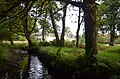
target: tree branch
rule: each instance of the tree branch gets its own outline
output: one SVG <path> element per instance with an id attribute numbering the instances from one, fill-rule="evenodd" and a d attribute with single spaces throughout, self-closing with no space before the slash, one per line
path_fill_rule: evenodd
<path id="1" fill-rule="evenodd" d="M 52 14 L 55 15 L 57 13 L 59 13 L 57 12 L 61 10 L 66 7 L 67 7 L 68 4 L 65 5 L 65 6 L 59 9 L 55 12 Z"/>
<path id="2" fill-rule="evenodd" d="M 57 1 L 64 2 L 68 4 L 70 4 L 74 6 L 84 8 L 84 6 L 83 2 L 77 2 L 70 0 L 55 0 Z"/>
<path id="3" fill-rule="evenodd" d="M 31 3 L 31 5 L 28 7 L 28 4 L 29 2 L 26 3 L 25 8 L 22 11 L 19 12 L 18 13 L 10 17 L 2 20 L 2 21 L 0 21 L 0 23 L 6 22 L 4 22 L 13 18 L 20 15 L 21 13 L 24 12 L 26 9 L 27 8 L 27 13 L 31 8 L 33 4 L 36 1 L 35 0 Z M 28 8 L 27 7 L 28 7 Z M 25 16 L 26 16 L 26 15 Z"/>
<path id="4" fill-rule="evenodd" d="M 40 13 L 39 15 L 35 17 L 34 24 L 34 25 L 31 31 L 30 30 L 30 35 L 36 26 L 37 18 L 38 17 L 40 17 L 42 13 L 42 9 L 44 5 L 44 1 L 41 6 Z M 37 11 L 36 10 L 36 12 L 37 12 Z"/>

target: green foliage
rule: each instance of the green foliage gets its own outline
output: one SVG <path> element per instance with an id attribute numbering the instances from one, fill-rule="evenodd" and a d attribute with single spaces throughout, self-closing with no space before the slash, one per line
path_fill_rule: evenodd
<path id="1" fill-rule="evenodd" d="M 120 79 L 120 76 L 116 75 L 113 75 L 109 78 L 112 79 Z"/>
<path id="2" fill-rule="evenodd" d="M 10 46 L 10 49 L 19 49 L 24 50 L 28 50 L 28 44 L 20 43 L 22 44 L 17 44 Z"/>
<path id="3" fill-rule="evenodd" d="M 39 57 L 42 59 L 44 58 L 43 62 L 45 62 L 48 68 L 51 67 L 49 68 L 53 67 L 54 69 L 52 70 L 56 69 L 54 70 L 58 69 L 64 73 L 70 73 L 71 71 L 76 71 L 76 67 L 78 67 L 78 63 L 76 63 L 78 59 L 80 60 L 79 56 L 80 57 L 82 57 L 84 54 L 84 49 L 71 48 L 63 47 L 65 48 L 57 47 L 41 47 L 40 49 L 40 53 L 37 54 L 42 55 L 43 58 Z M 71 72 L 73 73 L 75 72 Z"/>
<path id="4" fill-rule="evenodd" d="M 117 28 L 119 28 L 119 8 L 120 4 L 119 0 L 113 0 L 115 1 L 111 0 L 101 0 L 102 2 L 98 8 L 98 12 L 99 26 L 100 24 L 99 30 L 103 32 L 101 33 L 105 33 L 112 30 L 113 28 L 114 26 L 117 31 Z"/>
<path id="5" fill-rule="evenodd" d="M 119 54 L 120 47 L 118 46 L 113 46 L 115 47 L 110 47 L 105 50 L 100 51 L 102 50 L 100 50 L 98 55 L 99 57 L 99 62 L 104 64 L 102 67 L 109 69 L 103 72 L 107 72 L 109 75 L 109 76 L 113 75 L 118 74 L 117 76 L 120 76 L 119 74 L 120 72 L 119 73 L 120 69 L 120 52 Z"/>
<path id="6" fill-rule="evenodd" d="M 4 62 L 4 60 L 7 61 L 9 60 L 9 57 L 10 55 L 8 46 L 4 47 L 6 46 L 0 45 L 0 62 Z"/>
<path id="7" fill-rule="evenodd" d="M 52 45 L 51 42 L 50 42 L 44 41 L 46 42 L 40 42 L 39 45 L 42 46 L 51 46 Z"/>
<path id="8" fill-rule="evenodd" d="M 65 41 L 65 46 L 68 47 L 75 47 L 75 40 L 71 40 L 73 41 Z"/>
<path id="9" fill-rule="evenodd" d="M 12 51 L 10 51 L 10 46 L 6 45 L 2 45 L 2 47 L 0 44 L 0 79 L 3 79 L 3 76 L 5 79 L 5 75 L 7 71 L 9 75 L 9 78 L 16 79 L 18 78 L 19 72 L 18 72 L 20 68 L 19 69 L 18 63 L 20 56 L 21 58 L 20 54 Z M 3 53 L 1 55 L 1 51 L 2 49 Z M 23 62 L 22 64 L 24 64 Z M 23 69 L 23 66 L 22 67 Z"/>
<path id="10" fill-rule="evenodd" d="M 4 48 L 1 46 L 0 47 L 0 62 L 3 57 L 3 55 L 5 52 Z"/>
<path id="11" fill-rule="evenodd" d="M 0 38 L 1 42 L 3 40 L 8 40 L 10 37 L 9 31 L 8 30 L 0 29 Z"/>
<path id="12" fill-rule="evenodd" d="M 114 43 L 116 44 L 120 44 L 120 37 L 119 37 L 115 39 Z"/>
<path id="13" fill-rule="evenodd" d="M 22 70 L 26 70 L 28 67 L 28 57 L 25 57 L 19 64 L 20 69 Z"/>
<path id="14" fill-rule="evenodd" d="M 14 37 L 13 35 L 14 41 L 26 41 L 26 38 L 22 36 L 18 35 L 14 35 Z"/>
<path id="15" fill-rule="evenodd" d="M 104 44 L 108 44 L 109 42 L 109 35 L 107 34 L 98 34 L 98 35 L 97 39 L 98 43 Z"/>
<path id="16" fill-rule="evenodd" d="M 85 74 L 87 73 L 91 74 L 88 72 L 92 70 L 90 69 L 97 69 L 97 76 L 100 77 L 103 75 L 106 75 L 112 78 L 114 77 L 117 78 L 113 75 L 116 75 L 118 79 L 119 77 L 119 73 L 118 75 L 120 68 L 120 55 L 119 50 L 120 52 L 120 48 L 119 46 L 111 47 L 105 45 L 99 44 L 101 48 L 102 47 L 105 49 L 100 48 L 98 55 L 98 63 L 96 64 L 91 65 L 93 66 L 88 66 L 85 64 L 86 58 L 85 60 L 84 54 L 85 50 L 83 49 L 78 48 L 74 48 L 62 47 L 64 48 L 58 47 L 52 47 L 54 46 L 50 47 L 51 46 L 45 47 L 41 47 L 39 51 L 41 52 L 37 53 L 42 57 L 44 57 L 40 59 L 44 59 L 43 61 L 47 66 L 51 68 L 53 67 L 55 69 L 62 71 L 64 73 L 68 73 L 72 72 L 72 76 L 74 74 L 77 76 L 81 76 L 81 74 Z"/>

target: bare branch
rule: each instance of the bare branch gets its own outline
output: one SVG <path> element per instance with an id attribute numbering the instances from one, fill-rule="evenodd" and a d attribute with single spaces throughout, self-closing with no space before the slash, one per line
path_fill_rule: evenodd
<path id="1" fill-rule="evenodd" d="M 57 10 L 57 11 L 52 14 L 55 15 L 57 13 L 59 13 L 57 12 L 65 8 L 66 7 L 67 7 L 68 4 L 65 5 L 65 6 Z"/>

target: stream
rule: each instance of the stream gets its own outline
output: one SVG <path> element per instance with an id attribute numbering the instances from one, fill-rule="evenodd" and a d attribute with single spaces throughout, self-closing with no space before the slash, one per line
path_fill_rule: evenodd
<path id="1" fill-rule="evenodd" d="M 37 55 L 30 55 L 30 67 L 28 71 L 28 75 L 30 75 L 26 78 L 29 79 L 52 79 L 51 75 L 48 74 L 48 71 L 46 67 L 44 67 L 42 63 L 39 59 Z M 20 53 L 24 55 L 22 56 L 26 56 L 24 57 L 28 56 L 28 52 L 26 51 L 14 49 L 12 51 L 16 53 L 22 52 Z M 24 79 L 24 77 L 25 75 L 23 70 L 19 70 L 18 73 L 19 71 L 19 75 L 17 79 Z M 1 79 L 11 79 L 8 72 L 7 71 L 4 77 L 4 78 Z M 21 57 L 20 60 L 21 61 L 22 61 Z"/>
<path id="2" fill-rule="evenodd" d="M 50 77 L 52 76 L 48 74 L 48 70 L 44 67 L 40 61 L 37 56 L 33 56 L 29 57 L 31 58 L 30 64 L 30 68 L 28 72 L 29 74 L 29 75 L 28 79 L 53 79 Z"/>
<path id="3" fill-rule="evenodd" d="M 30 67 L 28 71 L 29 77 L 26 79 L 53 79 L 50 77 L 52 76 L 48 74 L 48 72 L 47 68 L 45 68 L 39 59 L 37 55 L 30 55 Z M 27 51 L 21 51 L 23 50 L 19 51 L 23 54 L 27 54 Z M 20 74 L 20 79 L 23 79 L 22 70 Z"/>

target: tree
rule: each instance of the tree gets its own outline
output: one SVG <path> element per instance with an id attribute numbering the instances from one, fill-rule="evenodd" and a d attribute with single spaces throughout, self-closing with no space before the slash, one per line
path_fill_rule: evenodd
<path id="1" fill-rule="evenodd" d="M 0 4 L 1 6 L 0 10 L 1 8 L 0 15 L 0 23 L 2 23 L 8 20 L 12 19 L 16 17 L 20 17 L 22 13 L 23 14 L 26 10 L 29 11 L 30 10 L 32 6 L 35 1 L 36 0 L 31 1 L 33 0 L 27 1 L 22 0 L 20 1 L 15 0 L 11 1 L 13 0 L 5 1 L 7 0 L 2 0 Z M 30 6 L 27 5 L 30 4 Z"/>
<path id="2" fill-rule="evenodd" d="M 88 63 L 92 63 L 90 64 L 95 63 L 96 63 L 97 59 L 97 54 L 98 52 L 97 47 L 97 43 L 96 39 L 97 35 L 97 30 L 98 28 L 96 20 L 97 16 L 96 13 L 96 9 L 97 3 L 94 2 L 97 0 L 83 0 L 83 2 L 81 1 L 77 2 L 69 0 L 56 0 L 59 1 L 63 1 L 69 4 L 71 4 L 77 7 L 81 7 L 82 8 L 84 13 L 85 27 L 85 40 L 86 48 L 85 46 L 86 53 L 85 51 L 86 55 L 86 60 L 90 62 Z"/>
<path id="3" fill-rule="evenodd" d="M 64 40 L 65 32 L 65 28 L 66 18 L 67 6 L 69 4 L 63 3 L 63 6 L 66 6 L 63 8 L 63 12 L 62 23 L 62 31 L 61 35 L 60 42 L 61 45 L 59 46 L 64 46 Z"/>
<path id="4" fill-rule="evenodd" d="M 109 44 L 110 46 L 114 46 L 114 40 L 115 40 L 116 31 L 115 30 L 117 30 L 118 24 L 119 23 L 119 6 L 120 6 L 120 3 L 119 0 L 112 1 L 112 0 L 104 0 L 103 3 L 101 4 L 100 8 L 99 8 L 101 11 L 99 11 L 99 14 L 101 17 L 100 17 L 100 23 L 102 27 L 99 29 L 105 32 L 105 31 L 110 31 L 110 43 Z M 103 11 L 102 13 L 101 11 Z"/>
<path id="5" fill-rule="evenodd" d="M 56 46 L 59 46 L 60 40 L 59 41 L 59 37 L 56 27 L 57 27 L 54 19 L 52 10 L 48 9 L 50 10 L 50 15 L 52 23 L 53 29 L 54 29 L 54 33 L 56 38 Z"/>
<path id="6" fill-rule="evenodd" d="M 96 63 L 97 59 L 97 51 L 98 53 L 97 48 L 97 44 L 96 40 L 97 34 L 97 28 L 98 30 L 96 19 L 96 9 L 97 3 L 95 1 L 97 0 L 82 0 L 84 1 L 80 0 L 80 1 L 78 0 L 79 2 L 74 1 L 70 0 L 55 0 L 58 1 L 62 1 L 68 4 L 71 4 L 77 7 L 81 7 L 82 8 L 84 13 L 85 27 L 85 40 L 86 46 L 85 50 L 87 51 L 85 51 L 87 59 L 85 60 L 90 61 L 91 64 Z M 31 6 L 27 6 L 23 7 L 26 11 L 26 8 L 28 12 L 29 11 L 31 7 L 34 3 L 36 0 L 24 0 L 26 1 L 22 0 L 22 1 L 20 0 L 20 1 L 18 5 L 11 6 L 14 8 L 19 5 L 23 2 L 23 3 L 27 3 L 25 5 L 31 4 L 29 5 Z M 54 18 L 53 15 L 53 11 L 54 10 L 50 9 L 50 14 L 51 12 L 50 16 L 52 21 L 52 23 L 55 29 L 55 26 L 56 28 L 55 22 L 53 18 Z M 55 30 L 56 34 L 55 32 L 57 39 L 55 40 L 60 40 L 58 38 L 57 32 Z M 5 11 L 7 13 L 12 9 L 10 9 L 10 8 Z M 12 16 L 12 17 L 14 16 L 18 16 L 19 13 L 16 13 L 18 14 Z M 54 6 L 56 7 L 55 4 Z M 51 7 L 50 5 L 49 7 Z M 25 24 L 27 24 L 26 22 Z M 60 41 L 56 41 L 58 42 Z"/>
<path id="7" fill-rule="evenodd" d="M 81 8 L 79 8 L 79 12 L 78 21 L 78 26 L 76 34 L 76 47 L 78 47 L 79 43 L 79 33 L 80 27 L 82 23 L 83 19 L 83 16 L 81 21 L 80 22 L 81 12 Z"/>
<path id="8" fill-rule="evenodd" d="M 14 45 L 13 39 L 14 41 L 14 36 L 16 33 L 17 32 L 16 29 L 18 22 L 14 19 L 12 19 L 0 25 L 1 33 L 2 33 L 1 37 L 3 37 L 0 39 L 10 41 L 11 45 Z M 5 34 L 5 35 L 4 36 L 4 34 Z"/>
<path id="9" fill-rule="evenodd" d="M 67 38 L 72 38 L 74 36 L 71 31 L 69 27 L 65 27 L 65 36 L 69 37 Z"/>
<path id="10" fill-rule="evenodd" d="M 57 2 L 52 2 L 52 5 L 48 5 L 51 7 L 48 8 L 50 16 L 50 17 L 52 24 L 54 32 L 56 38 L 55 42 L 56 40 L 56 46 L 60 46 L 60 40 L 59 35 L 57 31 L 58 24 L 57 26 L 56 21 L 59 21 L 61 16 L 61 14 L 57 12 L 62 9 L 59 9 L 57 4 L 55 3 Z M 53 7 L 53 5 L 54 5 L 54 6 Z"/>

